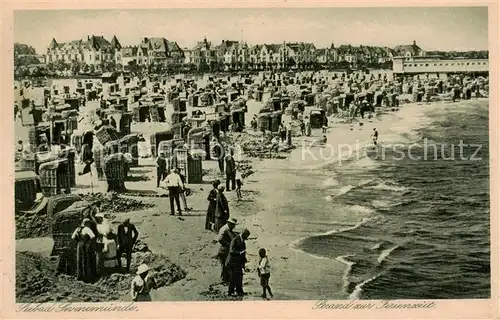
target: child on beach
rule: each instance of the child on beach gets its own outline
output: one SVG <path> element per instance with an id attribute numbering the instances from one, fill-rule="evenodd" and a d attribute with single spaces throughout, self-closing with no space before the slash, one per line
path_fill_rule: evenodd
<path id="1" fill-rule="evenodd" d="M 270 296 L 272 299 L 273 295 L 271 289 L 269 285 L 270 273 L 270 267 L 269 260 L 266 254 L 266 250 L 262 247 L 259 251 L 260 260 L 258 268 L 258 273 L 261 283 L 261 285 L 263 289 L 263 293 L 261 297 L 268 300 L 266 292 L 267 293 L 268 291 Z"/>
<path id="2" fill-rule="evenodd" d="M 236 183 L 236 187 L 237 201 L 238 201 L 242 200 L 241 191 L 241 186 L 244 184 L 242 183 L 243 179 L 241 173 L 239 169 L 236 169 L 235 177 Z"/>

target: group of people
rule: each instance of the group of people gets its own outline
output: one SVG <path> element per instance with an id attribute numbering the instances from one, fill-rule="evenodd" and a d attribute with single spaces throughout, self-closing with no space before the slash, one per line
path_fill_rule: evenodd
<path id="1" fill-rule="evenodd" d="M 246 268 L 245 267 L 248 262 L 247 255 L 247 250 L 245 241 L 249 238 L 250 232 L 247 228 L 243 229 L 241 233 L 235 232 L 235 227 L 238 223 L 237 219 L 230 217 L 225 224 L 218 232 L 218 237 L 214 242 L 220 244 L 217 256 L 221 266 L 221 278 L 222 284 L 228 286 L 228 295 L 241 297 L 245 295 L 243 288 L 243 279 Z M 270 265 L 265 248 L 260 248 L 259 253 L 260 260 L 257 271 L 260 278 L 263 291 L 261 298 L 268 299 L 267 293 L 273 298 L 272 290 L 269 284 L 270 274 Z"/>
<path id="2" fill-rule="evenodd" d="M 139 234 L 134 224 L 133 225 L 127 217 L 118 227 L 116 233 L 112 230 L 110 222 L 105 218 L 102 213 L 96 213 L 94 216 L 90 215 L 84 218 L 80 226 L 75 229 L 71 237 L 76 243 L 76 273 L 77 279 L 86 282 L 94 282 L 99 276 L 108 274 L 122 270 L 122 257 L 125 256 L 126 260 L 126 272 L 130 271 L 133 248 L 137 240 Z M 58 270 L 62 272 L 65 266 L 60 263 Z"/>

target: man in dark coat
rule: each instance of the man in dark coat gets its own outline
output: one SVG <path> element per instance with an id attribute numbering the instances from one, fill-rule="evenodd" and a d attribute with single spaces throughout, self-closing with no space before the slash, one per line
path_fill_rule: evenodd
<path id="1" fill-rule="evenodd" d="M 221 173 L 224 173 L 224 166 L 225 154 L 223 146 L 219 143 L 217 143 L 214 147 L 214 152 L 216 157 L 218 161 L 219 168 Z"/>
<path id="2" fill-rule="evenodd" d="M 213 188 L 210 192 L 207 198 L 207 199 L 209 203 L 207 210 L 207 212 L 205 224 L 205 229 L 208 230 L 213 230 L 215 223 L 215 214 L 217 197 L 218 189 L 219 184 L 220 186 L 220 182 L 218 179 L 212 182 Z"/>
<path id="3" fill-rule="evenodd" d="M 226 266 L 229 270 L 230 280 L 228 295 L 233 295 L 235 290 L 237 295 L 241 297 L 244 295 L 243 286 L 243 272 L 245 265 L 247 261 L 246 256 L 246 247 L 245 240 L 247 240 L 251 232 L 247 229 L 244 229 L 242 233 L 232 239 L 230 247 L 230 251 L 226 262 Z"/>
<path id="4" fill-rule="evenodd" d="M 126 271 L 130 271 L 132 251 L 133 247 L 137 240 L 139 234 L 134 224 L 130 223 L 130 218 L 126 218 L 118 227 L 117 232 L 117 245 L 118 243 L 117 252 L 118 265 L 121 269 L 122 264 L 121 263 L 121 258 L 124 253 L 126 257 L 127 267 Z"/>
<path id="5" fill-rule="evenodd" d="M 226 169 L 226 187 L 227 191 L 231 191 L 231 190 L 236 188 L 235 183 L 236 166 L 235 161 L 233 157 L 233 151 L 232 151 L 227 155 L 225 159 Z M 231 183 L 231 188 L 230 185 L 230 181 Z"/>
<path id="6" fill-rule="evenodd" d="M 224 194 L 225 187 L 223 185 L 219 185 L 217 194 L 216 199 L 215 216 L 215 220 L 214 231 L 217 232 L 225 225 L 230 216 L 229 207 L 227 199 Z"/>
<path id="7" fill-rule="evenodd" d="M 165 158 L 165 154 L 164 152 L 160 152 L 159 155 L 156 160 L 157 180 L 157 189 L 160 185 L 160 182 L 164 180 L 162 179 L 165 179 L 167 170 L 167 162 Z"/>

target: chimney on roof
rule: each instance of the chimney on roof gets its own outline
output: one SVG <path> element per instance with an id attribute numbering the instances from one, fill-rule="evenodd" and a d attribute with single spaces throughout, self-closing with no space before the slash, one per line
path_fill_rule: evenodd
<path id="1" fill-rule="evenodd" d="M 417 41 L 413 40 L 413 45 L 416 46 L 416 42 Z"/>
<path id="2" fill-rule="evenodd" d="M 88 34 L 87 39 L 87 41 L 90 41 L 90 36 Z"/>

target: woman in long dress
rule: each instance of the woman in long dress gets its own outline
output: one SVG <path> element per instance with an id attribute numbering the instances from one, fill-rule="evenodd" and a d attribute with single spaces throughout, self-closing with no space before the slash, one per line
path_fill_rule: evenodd
<path id="1" fill-rule="evenodd" d="M 72 236 L 74 240 L 78 241 L 77 248 L 77 279 L 86 282 L 91 282 L 95 280 L 97 273 L 96 253 L 95 246 L 95 239 L 96 237 L 94 233 L 90 228 L 90 221 L 87 217 L 83 221 L 81 226 L 75 230 Z"/>
<path id="2" fill-rule="evenodd" d="M 205 229 L 208 230 L 212 230 L 215 223 L 215 213 L 217 200 L 217 196 L 218 192 L 217 189 L 220 184 L 220 180 L 216 180 L 212 182 L 213 188 L 210 192 L 207 198 L 207 199 L 209 203 L 207 210 L 207 212 L 205 224 Z"/>
<path id="3" fill-rule="evenodd" d="M 215 232 L 219 232 L 220 228 L 224 226 L 226 224 L 227 218 L 228 220 L 230 215 L 229 211 L 229 208 L 227 199 L 224 194 L 225 187 L 223 185 L 219 185 L 218 190 L 216 201 L 215 220 L 214 230 Z"/>

